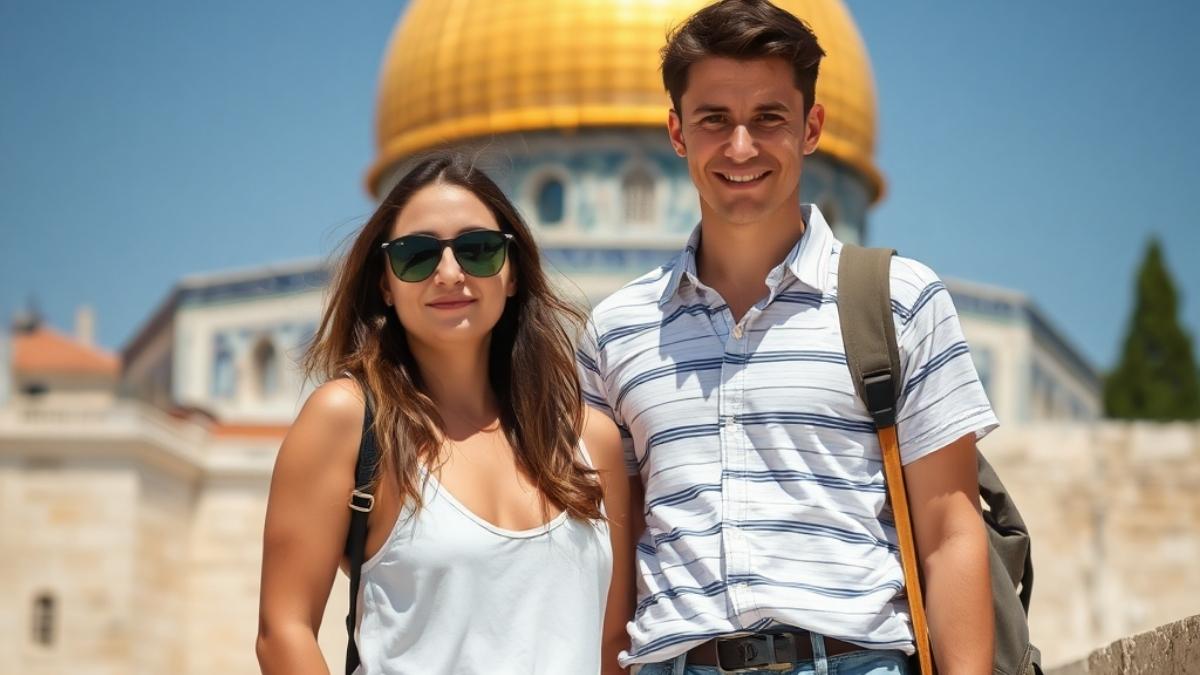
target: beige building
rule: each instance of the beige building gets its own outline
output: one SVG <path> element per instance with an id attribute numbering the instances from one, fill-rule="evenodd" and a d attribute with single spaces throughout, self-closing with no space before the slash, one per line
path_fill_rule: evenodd
<path id="1" fill-rule="evenodd" d="M 309 390 L 295 364 L 318 321 L 328 271 L 320 262 L 300 262 L 182 278 L 117 357 L 91 345 L 92 317 L 84 311 L 72 336 L 24 316 L 0 342 L 0 673 L 253 673 L 262 522 L 271 467 L 285 430 Z M 635 13 L 614 1 L 528 0 L 524 2 L 412 0 L 387 49 L 380 92 L 378 156 L 368 173 L 368 189 L 380 196 L 416 153 L 445 143 L 468 149 L 496 176 L 530 219 L 550 264 L 571 291 L 594 301 L 669 256 L 699 217 L 695 195 L 661 128 L 666 102 L 654 66 L 665 27 L 697 8 L 697 0 L 646 3 Z M 1099 425 L 1098 376 L 1027 297 L 1007 290 L 948 280 L 989 394 L 1006 426 L 984 445 L 1019 500 L 1034 531 L 1038 579 L 1032 625 L 1049 663 L 1066 661 L 1124 634 L 1200 611 L 1200 575 L 1190 561 L 1200 557 L 1200 442 L 1195 428 Z M 830 112 L 821 150 L 808 164 L 804 199 L 820 204 L 844 240 L 865 240 L 868 210 L 885 189 L 874 159 L 875 101 L 868 56 L 847 9 L 838 1 L 795 0 L 780 3 L 811 22 L 830 54 L 817 93 Z M 344 647 L 345 580 L 338 578 L 320 639 L 335 673 Z"/>
<path id="2" fill-rule="evenodd" d="M 196 409 L 157 406 L 118 394 L 119 360 L 114 356 L 32 321 L 16 328 L 9 345 L 11 367 L 7 400 L 0 414 L 0 588 L 0 673 L 218 673 L 256 672 L 253 645 L 262 523 L 269 472 L 284 429 L 281 425 L 224 423 Z"/>

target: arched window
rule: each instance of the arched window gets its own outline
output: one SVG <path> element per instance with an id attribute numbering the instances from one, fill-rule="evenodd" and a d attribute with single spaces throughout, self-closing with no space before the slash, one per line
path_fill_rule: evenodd
<path id="1" fill-rule="evenodd" d="M 228 340 L 222 335 L 218 335 L 216 339 L 212 376 L 212 393 L 214 398 L 223 399 L 231 398 L 234 394 L 236 389 L 236 375 L 233 352 Z"/>
<path id="2" fill-rule="evenodd" d="M 539 186 L 536 193 L 536 207 L 539 223 L 543 225 L 554 225 L 562 222 L 565 214 L 565 186 L 562 180 L 556 177 L 547 177 Z"/>
<path id="3" fill-rule="evenodd" d="M 32 637 L 35 644 L 45 647 L 53 646 L 55 641 L 56 611 L 56 602 L 54 596 L 48 592 L 41 592 L 34 599 L 32 610 Z"/>
<path id="4" fill-rule="evenodd" d="M 639 166 L 626 173 L 622 181 L 622 190 L 624 222 L 628 224 L 650 224 L 654 222 L 656 213 L 654 176 L 645 168 Z"/>
<path id="5" fill-rule="evenodd" d="M 278 354 L 273 344 L 268 338 L 264 337 L 258 342 L 253 353 L 253 359 L 255 378 L 259 394 L 264 398 L 271 398 L 278 392 L 280 381 L 280 367 Z"/>

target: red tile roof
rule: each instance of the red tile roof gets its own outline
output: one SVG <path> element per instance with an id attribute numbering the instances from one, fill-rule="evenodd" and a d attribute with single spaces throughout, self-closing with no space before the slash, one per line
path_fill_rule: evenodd
<path id="1" fill-rule="evenodd" d="M 40 327 L 28 332 L 16 332 L 13 337 L 12 364 L 15 372 L 22 374 L 93 374 L 117 376 L 120 369 L 120 361 L 115 355 L 101 349 L 85 345 L 50 328 Z"/>

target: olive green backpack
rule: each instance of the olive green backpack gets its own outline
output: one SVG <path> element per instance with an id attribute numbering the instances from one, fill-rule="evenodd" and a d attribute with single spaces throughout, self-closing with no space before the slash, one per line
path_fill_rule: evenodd
<path id="1" fill-rule="evenodd" d="M 896 435 L 896 408 L 901 386 L 899 354 L 892 315 L 890 284 L 890 263 L 895 251 L 888 249 L 870 249 L 847 244 L 841 250 L 838 275 L 838 309 L 848 365 L 858 393 L 873 418 L 883 453 L 889 498 L 895 517 L 921 675 L 933 675 L 933 666 L 915 548 Z M 1032 591 L 1033 575 L 1029 533 L 1011 497 L 981 453 L 978 457 L 979 487 L 989 542 L 989 556 L 995 623 L 995 649 L 994 672 L 999 675 L 1030 675 L 1041 672 L 1040 653 L 1030 642 L 1027 615 Z"/>

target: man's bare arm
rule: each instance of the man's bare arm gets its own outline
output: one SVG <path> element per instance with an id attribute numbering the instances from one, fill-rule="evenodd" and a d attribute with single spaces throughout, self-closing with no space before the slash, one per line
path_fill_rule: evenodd
<path id="1" fill-rule="evenodd" d="M 976 674 L 987 675 L 993 671 L 994 625 L 985 524 L 981 516 L 977 474 L 977 458 L 974 434 L 970 434 L 907 465 L 904 470 L 918 554 L 924 578 L 925 601 L 935 662 L 940 675 Z"/>

